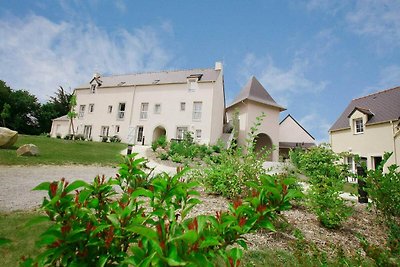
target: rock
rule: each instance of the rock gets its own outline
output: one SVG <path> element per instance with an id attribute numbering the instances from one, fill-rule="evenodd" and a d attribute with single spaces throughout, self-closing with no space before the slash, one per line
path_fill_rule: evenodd
<path id="1" fill-rule="evenodd" d="M 33 144 L 25 144 L 17 149 L 16 154 L 17 152 L 17 156 L 35 156 L 39 155 L 39 150 L 37 146 Z"/>
<path id="2" fill-rule="evenodd" d="M 0 127 L 0 148 L 8 148 L 15 144 L 18 138 L 18 132 L 14 131 L 4 127 Z"/>

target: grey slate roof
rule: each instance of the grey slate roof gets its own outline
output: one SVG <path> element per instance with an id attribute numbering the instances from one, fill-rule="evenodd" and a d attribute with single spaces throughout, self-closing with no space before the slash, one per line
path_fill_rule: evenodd
<path id="1" fill-rule="evenodd" d="M 105 87 L 129 86 L 136 85 L 166 84 L 171 83 L 186 83 L 189 76 L 194 77 L 200 77 L 200 82 L 205 81 L 209 82 L 212 81 L 216 81 L 218 77 L 221 72 L 220 70 L 215 70 L 212 68 L 207 69 L 201 69 L 181 70 L 169 71 L 151 72 L 141 73 L 122 75 L 104 76 L 99 78 L 102 83 L 100 88 Z M 90 87 L 90 83 L 86 83 L 79 86 L 75 89 L 86 89 Z"/>
<path id="2" fill-rule="evenodd" d="M 400 117 L 400 87 L 396 87 L 394 88 L 382 91 L 352 100 L 344 111 L 337 120 L 332 126 L 329 131 L 334 131 L 336 130 L 350 128 L 349 119 L 348 119 L 355 110 L 358 110 L 363 113 L 368 115 L 369 120 L 367 121 L 366 125 L 394 120 L 398 120 Z"/>
<path id="3" fill-rule="evenodd" d="M 237 104 L 242 101 L 247 99 L 264 104 L 275 107 L 279 108 L 281 111 L 286 110 L 285 108 L 276 103 L 276 102 L 269 94 L 257 79 L 253 76 L 250 79 L 247 83 L 242 89 L 239 94 L 233 102 L 233 103 L 228 106 L 228 108 L 229 108 Z"/>

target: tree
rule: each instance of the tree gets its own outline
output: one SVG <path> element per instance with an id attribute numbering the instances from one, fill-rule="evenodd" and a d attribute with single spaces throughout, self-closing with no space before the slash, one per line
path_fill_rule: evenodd
<path id="1" fill-rule="evenodd" d="M 0 115 L 2 119 L 3 125 L 5 128 L 6 126 L 5 120 L 9 118 L 10 116 L 10 112 L 11 106 L 7 103 L 5 103 L 3 107 L 3 109 Z"/>
<path id="2" fill-rule="evenodd" d="M 52 123 L 52 119 L 59 117 L 60 115 L 62 115 L 57 112 L 55 104 L 51 102 L 47 102 L 46 104 L 41 105 L 39 112 L 37 117 L 41 133 L 46 133 L 50 132 Z"/>
<path id="3" fill-rule="evenodd" d="M 0 80 L 0 108 L 2 108 L 6 102 L 7 103 L 8 103 L 10 94 L 11 94 L 11 89 L 4 81 Z"/>
<path id="4" fill-rule="evenodd" d="M 57 112 L 58 116 L 61 116 L 67 114 L 70 110 L 70 103 L 72 95 L 73 94 L 70 94 L 66 93 L 62 86 L 59 86 L 59 88 L 55 94 L 55 96 L 50 97 L 50 101 L 47 103 L 52 103 L 54 106 L 55 111 Z"/>
<path id="5" fill-rule="evenodd" d="M 70 109 L 70 110 L 67 115 L 70 120 L 70 129 L 72 126 L 72 131 L 73 135 L 75 135 L 75 131 L 73 122 L 74 118 L 78 117 L 77 116 L 77 113 L 75 112 L 75 108 L 77 104 L 76 99 L 76 95 L 72 95 L 70 99 L 69 105 Z"/>

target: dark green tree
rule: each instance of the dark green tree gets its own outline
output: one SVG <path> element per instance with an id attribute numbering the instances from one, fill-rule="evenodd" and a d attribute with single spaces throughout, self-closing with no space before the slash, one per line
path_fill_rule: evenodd
<path id="1" fill-rule="evenodd" d="M 59 88 L 55 94 L 54 96 L 50 97 L 50 99 L 49 103 L 52 103 L 54 106 L 55 111 L 57 112 L 57 116 L 67 115 L 70 110 L 70 103 L 72 95 L 73 94 L 70 94 L 66 93 L 62 86 L 59 86 Z"/>
<path id="2" fill-rule="evenodd" d="M 10 116 L 10 111 L 11 107 L 8 103 L 4 103 L 2 113 L 1 111 L 0 116 L 2 119 L 3 126 L 6 127 L 6 124 L 5 120 L 9 118 Z"/>
<path id="3" fill-rule="evenodd" d="M 4 81 L 0 80 L 0 110 L 3 109 L 4 104 L 7 103 L 8 103 L 10 94 L 11 94 L 11 89 Z"/>
<path id="4" fill-rule="evenodd" d="M 58 117 L 62 115 L 57 111 L 57 108 L 55 104 L 51 102 L 47 102 L 41 106 L 37 116 L 37 118 L 40 130 L 40 133 L 49 133 L 51 129 L 53 119 Z"/>

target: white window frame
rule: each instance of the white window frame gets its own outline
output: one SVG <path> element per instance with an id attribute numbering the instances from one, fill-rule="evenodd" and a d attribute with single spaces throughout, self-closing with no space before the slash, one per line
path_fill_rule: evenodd
<path id="1" fill-rule="evenodd" d="M 180 111 L 185 111 L 186 107 L 186 102 L 180 102 Z"/>
<path id="2" fill-rule="evenodd" d="M 109 135 L 109 126 L 101 126 L 101 132 L 100 132 L 102 137 L 108 137 Z M 106 136 L 105 134 L 106 132 Z"/>
<path id="3" fill-rule="evenodd" d="M 364 132 L 364 128 L 363 119 L 361 118 L 356 118 L 358 119 L 354 119 L 354 134 L 363 134 Z"/>
<path id="4" fill-rule="evenodd" d="M 161 105 L 162 104 L 158 103 L 154 105 L 154 114 L 161 114 Z"/>
<path id="5" fill-rule="evenodd" d="M 196 129 L 196 139 L 201 139 L 202 137 L 202 130 L 200 129 Z"/>
<path id="6" fill-rule="evenodd" d="M 187 79 L 188 87 L 188 91 L 191 92 L 195 92 L 198 86 L 198 78 L 189 78 Z"/>
<path id="7" fill-rule="evenodd" d="M 176 129 L 176 139 L 183 140 L 185 133 L 186 132 L 188 131 L 188 127 L 186 126 L 178 126 Z"/>
<path id="8" fill-rule="evenodd" d="M 84 116 L 86 105 L 80 105 L 79 107 L 78 118 L 83 118 Z"/>
<path id="9" fill-rule="evenodd" d="M 147 102 L 143 102 L 142 104 L 141 102 L 140 115 L 140 120 L 147 120 L 148 118 L 148 113 L 149 103 Z"/>
<path id="10" fill-rule="evenodd" d="M 201 121 L 202 111 L 202 102 L 200 101 L 194 101 L 193 103 L 193 107 L 192 120 L 195 121 Z"/>
<path id="11" fill-rule="evenodd" d="M 94 104 L 92 103 L 93 104 L 89 104 L 88 109 L 88 113 L 93 113 L 94 111 Z"/>
<path id="12" fill-rule="evenodd" d="M 109 104 L 107 112 L 111 114 L 112 112 L 113 107 L 114 106 L 110 105 Z"/>
<path id="13" fill-rule="evenodd" d="M 126 108 L 126 103 L 124 102 L 120 102 L 118 106 L 117 120 L 124 120 L 125 116 Z M 122 111 L 121 108 L 123 104 L 124 109 Z"/>

